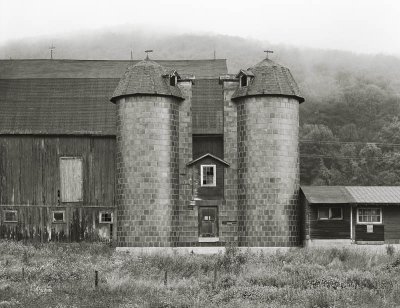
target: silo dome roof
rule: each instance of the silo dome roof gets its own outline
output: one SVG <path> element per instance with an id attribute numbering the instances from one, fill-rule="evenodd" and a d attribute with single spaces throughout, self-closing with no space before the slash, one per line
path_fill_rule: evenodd
<path id="1" fill-rule="evenodd" d="M 111 102 L 116 102 L 117 98 L 134 95 L 149 95 L 170 96 L 184 99 L 180 90 L 176 85 L 170 85 L 170 79 L 174 74 L 179 77 L 175 71 L 169 73 L 163 66 L 147 58 L 146 59 L 128 67 L 128 68 L 119 82 L 111 98 Z"/>
<path id="2" fill-rule="evenodd" d="M 241 70 L 238 75 L 239 76 L 245 74 L 250 79 L 247 86 L 240 86 L 235 92 L 232 97 L 232 99 L 249 96 L 264 95 L 271 95 L 295 97 L 301 102 L 305 101 L 301 94 L 299 88 L 292 75 L 289 69 L 276 63 L 269 59 L 265 59 L 247 70 Z"/>

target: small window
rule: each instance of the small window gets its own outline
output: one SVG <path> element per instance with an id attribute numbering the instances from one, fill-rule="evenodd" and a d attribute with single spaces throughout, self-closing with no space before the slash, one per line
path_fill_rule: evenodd
<path id="1" fill-rule="evenodd" d="M 176 86 L 177 82 L 177 78 L 176 75 L 172 75 L 171 77 L 170 75 L 170 86 Z"/>
<path id="2" fill-rule="evenodd" d="M 218 237 L 218 226 L 217 207 L 200 207 L 199 210 L 199 237 L 214 238 Z"/>
<path id="3" fill-rule="evenodd" d="M 382 222 L 382 212 L 380 208 L 358 208 L 357 221 L 357 223 L 362 224 L 381 224 Z"/>
<path id="4" fill-rule="evenodd" d="M 340 220 L 343 219 L 343 215 L 342 208 L 330 208 L 330 219 L 336 220 Z"/>
<path id="5" fill-rule="evenodd" d="M 240 81 L 240 85 L 241 87 L 245 87 L 248 86 L 248 80 L 247 76 L 243 74 L 242 76 L 241 74 Z"/>
<path id="6" fill-rule="evenodd" d="M 113 223 L 113 213 L 111 212 L 100 212 L 99 215 L 99 222 L 102 223 Z"/>
<path id="7" fill-rule="evenodd" d="M 321 220 L 342 220 L 343 218 L 343 209 L 340 207 L 322 207 L 318 208 L 318 219 Z"/>
<path id="8" fill-rule="evenodd" d="M 16 222 L 18 221 L 17 216 L 17 211 L 15 210 L 5 210 L 4 213 L 4 222 Z"/>
<path id="9" fill-rule="evenodd" d="M 201 165 L 201 186 L 207 186 L 211 187 L 216 186 L 216 165 Z"/>
<path id="10" fill-rule="evenodd" d="M 65 211 L 53 211 L 53 223 L 64 223 L 65 221 Z"/>

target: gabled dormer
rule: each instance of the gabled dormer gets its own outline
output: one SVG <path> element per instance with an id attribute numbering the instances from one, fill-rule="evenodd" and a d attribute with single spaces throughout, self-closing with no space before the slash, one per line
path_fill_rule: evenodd
<path id="1" fill-rule="evenodd" d="M 188 167 L 192 168 L 193 172 L 192 171 L 193 176 L 192 183 L 193 187 L 194 199 L 203 200 L 209 200 L 224 199 L 224 168 L 230 167 L 229 163 L 218 157 L 209 153 L 207 153 L 187 163 Z"/>
<path id="2" fill-rule="evenodd" d="M 235 77 L 239 79 L 239 87 L 247 87 L 250 83 L 253 78 L 254 78 L 254 74 L 249 70 L 240 70 L 238 74 Z"/>
<path id="3" fill-rule="evenodd" d="M 168 78 L 169 85 L 174 87 L 177 86 L 178 80 L 182 79 L 176 70 L 170 70 L 167 74 L 163 75 L 164 78 Z"/>

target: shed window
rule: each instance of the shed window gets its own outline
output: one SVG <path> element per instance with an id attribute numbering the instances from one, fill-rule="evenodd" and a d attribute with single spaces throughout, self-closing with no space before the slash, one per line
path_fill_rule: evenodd
<path id="1" fill-rule="evenodd" d="M 5 210 L 4 213 L 4 222 L 16 222 L 18 221 L 17 216 L 17 211 L 15 210 Z"/>
<path id="2" fill-rule="evenodd" d="M 113 213 L 111 212 L 100 212 L 99 215 L 99 222 L 102 223 L 113 223 Z"/>
<path id="3" fill-rule="evenodd" d="M 241 87 L 245 87 L 248 86 L 248 80 L 247 76 L 243 74 L 242 76 L 241 74 L 240 81 L 240 85 Z"/>
<path id="4" fill-rule="evenodd" d="M 321 220 L 342 220 L 343 218 L 343 209 L 340 207 L 322 207 L 318 208 L 318 219 Z"/>
<path id="5" fill-rule="evenodd" d="M 357 223 L 362 224 L 378 224 L 382 223 L 382 210 L 379 208 L 358 208 L 357 211 L 358 212 L 357 217 Z"/>
<path id="6" fill-rule="evenodd" d="M 81 158 L 73 157 L 60 157 L 60 170 L 61 202 L 78 202 L 82 201 L 83 170 L 82 167 L 83 163 Z"/>
<path id="7" fill-rule="evenodd" d="M 201 186 L 216 186 L 216 165 L 201 165 Z"/>
<path id="8" fill-rule="evenodd" d="M 217 207 L 200 207 L 199 210 L 199 237 L 218 237 L 218 226 Z"/>
<path id="9" fill-rule="evenodd" d="M 53 214 L 53 220 L 52 218 L 53 223 L 64 223 L 65 221 L 65 211 L 53 211 L 52 216 Z"/>

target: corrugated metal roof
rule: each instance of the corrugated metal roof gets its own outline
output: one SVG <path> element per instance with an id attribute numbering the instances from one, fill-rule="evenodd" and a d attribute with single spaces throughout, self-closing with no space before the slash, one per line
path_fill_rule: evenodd
<path id="1" fill-rule="evenodd" d="M 328 204 L 349 203 L 353 204 L 357 203 L 366 204 L 400 204 L 400 186 L 302 186 L 301 189 L 310 204 Z"/>
<path id="2" fill-rule="evenodd" d="M 301 190 L 302 190 L 307 200 L 311 204 L 342 204 L 349 203 L 353 202 L 353 199 L 344 186 L 301 186 Z"/>
<path id="3" fill-rule="evenodd" d="M 238 87 L 232 97 L 233 99 L 247 96 L 262 95 L 274 95 L 294 97 L 298 98 L 300 102 L 305 101 L 301 94 L 299 88 L 292 75 L 289 69 L 278 64 L 269 59 L 265 59 L 253 67 L 247 70 L 254 74 L 254 78 L 252 78 L 248 86 L 242 87 Z"/>
<path id="4" fill-rule="evenodd" d="M 386 204 L 400 204 L 400 186 L 347 186 L 346 188 L 353 198 L 355 203 Z"/>
<path id="5" fill-rule="evenodd" d="M 69 60 L 0 60 L 0 134 L 65 134 L 116 135 L 115 106 L 109 100 L 128 65 L 132 64 L 132 61 L 103 61 Z M 226 60 L 191 60 L 189 61 L 159 61 L 167 67 L 173 66 L 179 73 L 196 74 L 196 78 L 212 75 L 226 74 Z M 193 95 L 194 100 L 202 100 L 198 96 L 207 91 L 207 83 L 199 83 Z M 216 101 L 222 100 L 222 91 L 213 93 Z"/>

